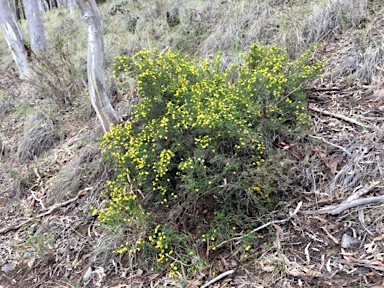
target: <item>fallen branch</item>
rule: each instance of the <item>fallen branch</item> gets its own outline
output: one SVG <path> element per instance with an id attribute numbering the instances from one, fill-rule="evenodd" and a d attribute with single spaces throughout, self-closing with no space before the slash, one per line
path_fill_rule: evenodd
<path id="1" fill-rule="evenodd" d="M 377 260 L 375 261 L 369 261 L 365 260 L 357 259 L 353 257 L 346 257 L 349 259 L 342 259 L 341 262 L 348 265 L 357 266 L 368 268 L 378 271 L 384 271 L 384 264 Z"/>
<path id="2" fill-rule="evenodd" d="M 348 209 L 358 206 L 375 203 L 379 203 L 384 202 L 384 195 L 381 196 L 364 198 L 342 203 L 338 205 L 334 205 L 330 206 L 314 211 L 304 211 L 303 213 L 308 215 L 325 214 L 337 215 Z"/>
<path id="3" fill-rule="evenodd" d="M 347 198 L 345 202 L 349 202 L 355 200 L 359 198 L 363 195 L 366 194 L 379 184 L 382 182 L 380 181 L 376 181 L 369 183 L 365 185 L 360 189 L 356 191 L 356 188 L 354 192 L 354 193 Z"/>
<path id="4" fill-rule="evenodd" d="M 348 156 L 352 156 L 352 154 L 347 150 L 343 147 L 332 143 L 325 139 L 321 137 L 316 136 L 308 135 L 309 137 L 320 140 L 329 145 L 337 148 L 341 150 L 347 154 Z"/>
<path id="5" fill-rule="evenodd" d="M 241 236 L 232 238 L 224 241 L 215 247 L 218 248 L 229 242 L 239 240 L 252 234 L 270 225 L 282 223 L 289 221 L 292 217 L 296 215 L 300 209 L 302 205 L 302 201 L 300 201 L 297 206 L 293 213 L 289 213 L 291 214 L 286 218 L 281 220 L 277 220 L 271 221 L 263 225 L 258 227 L 246 234 Z"/>
<path id="6" fill-rule="evenodd" d="M 76 201 L 81 195 L 83 195 L 84 190 L 81 190 L 76 197 L 70 199 L 61 203 L 58 203 L 48 208 L 46 212 L 37 215 L 37 216 L 30 218 L 29 218 L 23 222 L 17 225 L 11 225 L 2 229 L 0 229 L 0 234 L 5 234 L 9 232 L 10 231 L 16 230 L 29 223 L 38 218 L 44 217 L 45 216 L 51 213 L 58 208 L 65 206 L 71 203 Z"/>
<path id="7" fill-rule="evenodd" d="M 324 87 L 313 87 L 307 90 L 311 91 L 320 92 L 326 92 L 339 91 L 342 89 L 335 87 L 328 87 L 330 88 Z"/>
<path id="8" fill-rule="evenodd" d="M 228 271 L 223 273 L 219 275 L 205 284 L 200 287 L 200 288 L 204 288 L 208 287 L 221 279 L 225 277 L 234 273 L 236 271 L 234 270 L 230 270 Z"/>
<path id="9" fill-rule="evenodd" d="M 334 113 L 323 110 L 318 109 L 313 107 L 310 107 L 308 108 L 314 111 L 327 116 L 331 116 L 335 118 L 341 119 L 345 121 L 362 127 L 366 129 L 369 127 L 367 126 L 361 122 L 358 121 L 352 118 L 344 116 L 344 115 Z"/>

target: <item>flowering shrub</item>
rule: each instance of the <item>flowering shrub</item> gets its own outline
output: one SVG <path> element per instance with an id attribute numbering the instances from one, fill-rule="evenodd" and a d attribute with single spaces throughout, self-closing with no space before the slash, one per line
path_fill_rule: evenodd
<path id="1" fill-rule="evenodd" d="M 233 65 L 227 69 L 221 69 L 221 56 L 209 61 L 192 59 L 187 56 L 183 57 L 174 52 L 141 51 L 131 58 L 124 56 L 117 57 L 114 64 L 114 76 L 129 75 L 135 78 L 141 99 L 134 107 L 131 121 L 115 126 L 104 136 L 101 146 L 106 157 L 117 161 L 117 178 L 107 183 L 105 191 L 109 196 L 106 208 L 94 212 L 106 223 L 125 222 L 139 230 L 145 222 L 153 232 L 146 232 L 144 244 L 156 252 L 158 262 L 171 261 L 172 270 L 177 270 L 181 262 L 174 262 L 171 255 L 175 249 L 179 249 L 177 255 L 193 255 L 184 247 L 193 247 L 193 241 L 198 238 L 212 249 L 218 243 L 242 230 L 252 228 L 252 218 L 271 201 L 268 197 L 275 184 L 265 176 L 263 164 L 269 155 L 263 140 L 267 134 L 279 135 L 282 131 L 297 135 L 310 125 L 310 118 L 306 111 L 305 95 L 301 89 L 302 85 L 317 74 L 322 67 L 318 62 L 309 63 L 312 54 L 308 52 L 295 61 L 288 61 L 287 54 L 275 47 L 267 48 L 254 45 L 242 64 Z M 130 251 L 127 243 L 118 252 Z"/>

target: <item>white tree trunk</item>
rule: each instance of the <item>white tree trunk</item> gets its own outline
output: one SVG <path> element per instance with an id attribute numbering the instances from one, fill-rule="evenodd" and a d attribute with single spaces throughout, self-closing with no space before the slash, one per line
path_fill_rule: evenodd
<path id="1" fill-rule="evenodd" d="M 28 23 L 29 32 L 30 36 L 30 40 L 32 51 L 37 55 L 46 51 L 46 41 L 44 33 L 44 29 L 43 20 L 40 11 L 39 12 L 38 0 L 23 0 L 24 8 L 26 16 Z"/>
<path id="2" fill-rule="evenodd" d="M 44 8 L 43 4 L 41 0 L 36 1 L 38 2 L 38 4 L 39 10 L 41 14 L 47 11 L 44 10 Z"/>
<path id="3" fill-rule="evenodd" d="M 107 95 L 103 64 L 104 66 L 104 47 L 103 26 L 100 13 L 95 0 L 77 0 L 77 4 L 84 20 L 88 27 L 88 48 L 87 63 L 88 85 L 91 102 L 95 110 L 105 132 L 109 131 L 111 123 L 117 123 L 118 119 Z"/>
<path id="4" fill-rule="evenodd" d="M 25 40 L 12 12 L 12 10 L 9 4 L 8 0 L 0 0 L 0 27 L 4 35 L 12 54 L 18 68 L 19 72 L 21 78 L 27 76 L 29 71 L 28 54 L 30 52 Z"/>
<path id="5" fill-rule="evenodd" d="M 68 0 L 68 4 L 70 12 L 71 14 L 73 12 L 74 8 L 74 0 Z"/>

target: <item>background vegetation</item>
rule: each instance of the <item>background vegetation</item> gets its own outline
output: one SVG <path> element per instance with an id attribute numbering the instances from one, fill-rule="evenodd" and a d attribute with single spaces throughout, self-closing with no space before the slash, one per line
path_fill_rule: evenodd
<path id="1" fill-rule="evenodd" d="M 17 263 L 6 275 L 27 287 L 40 287 L 44 285 L 113 287 L 118 282 L 151 285 L 197 286 L 210 280 L 217 274 L 236 268 L 239 272 L 230 281 L 268 287 L 283 287 L 286 282 L 311 286 L 318 280 L 326 286 L 355 285 L 359 279 L 371 279 L 362 272 L 351 272 L 339 266 L 340 253 L 330 257 L 333 247 L 319 219 L 301 215 L 289 224 L 268 229 L 214 249 L 219 244 L 233 237 L 243 237 L 254 228 L 275 219 L 284 219 L 300 199 L 309 210 L 314 203 L 330 203 L 340 201 L 358 187 L 382 178 L 381 129 L 366 130 L 341 122 L 332 122 L 310 109 L 319 106 L 352 117 L 363 115 L 360 120 L 380 125 L 380 83 L 382 76 L 381 1 L 359 1 L 325 0 L 319 2 L 262 0 L 256 1 L 154 1 L 109 1 L 100 6 L 104 21 L 106 70 L 110 97 L 119 115 L 127 124 L 116 127 L 100 141 L 101 131 L 98 127 L 86 92 L 86 31 L 79 14 L 63 9 L 44 13 L 48 52 L 42 69 L 36 67 L 34 76 L 22 83 L 15 77 L 11 57 L 4 39 L 0 38 L 0 209 L 5 228 L 33 217 L 29 224 L 1 235 L 0 266 Z M 372 208 L 368 222 L 375 236 L 379 235 L 380 209 Z M 179 23 L 167 23 L 167 13 L 178 7 Z M 333 236 L 340 240 L 344 230 L 338 219 L 326 219 L 337 224 Z M 325 275 L 335 272 L 339 277 L 314 279 L 313 267 Z M 45 216 L 36 217 L 68 199 L 76 199 Z M 315 134 L 338 147 L 310 140 L 307 134 Z M 328 259 L 331 272 L 321 267 L 322 254 Z M 317 81 L 313 78 L 319 71 L 324 58 L 324 70 Z M 360 222 L 351 226 L 362 236 Z M 27 23 L 20 22 L 26 36 Z M 101 150 L 109 161 L 103 162 Z M 308 238 L 324 241 L 309 242 Z M 349 171 L 358 171 L 359 177 Z M 312 50 L 316 43 L 323 44 Z"/>

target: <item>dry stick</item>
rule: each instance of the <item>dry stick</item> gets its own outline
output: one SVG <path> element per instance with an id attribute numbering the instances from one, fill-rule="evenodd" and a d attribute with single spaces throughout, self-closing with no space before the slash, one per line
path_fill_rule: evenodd
<path id="1" fill-rule="evenodd" d="M 302 205 L 302 201 L 300 201 L 297 206 L 293 213 L 289 213 L 291 214 L 286 218 L 281 220 L 277 220 L 271 221 L 263 225 L 258 227 L 246 234 L 241 236 L 232 238 L 224 241 L 215 247 L 218 248 L 229 242 L 237 240 L 241 240 L 241 239 L 250 235 L 270 225 L 274 224 L 283 223 L 289 221 L 292 217 L 296 215 L 300 209 Z"/>
<path id="2" fill-rule="evenodd" d="M 225 277 L 234 273 L 236 271 L 234 270 L 230 270 L 228 271 L 223 273 L 216 277 L 200 287 L 201 288 L 205 288 Z"/>
<path id="3" fill-rule="evenodd" d="M 372 236 L 374 237 L 374 234 L 370 231 L 366 225 L 364 218 L 364 212 L 363 210 L 359 210 L 358 212 L 358 216 L 360 223 L 364 230 Z"/>
<path id="4" fill-rule="evenodd" d="M 302 213 L 310 215 L 321 214 L 328 214 L 335 215 L 339 214 L 348 209 L 351 208 L 358 206 L 367 204 L 384 202 L 384 195 L 381 196 L 364 198 L 363 199 L 359 199 L 348 202 L 344 202 L 338 205 L 329 206 L 315 211 L 305 211 Z"/>
<path id="5" fill-rule="evenodd" d="M 283 101 L 291 95 L 296 91 L 301 88 L 301 87 L 303 84 L 302 82 L 301 84 L 288 94 L 284 96 L 281 100 L 277 102 L 277 104 L 281 103 Z"/>
<path id="6" fill-rule="evenodd" d="M 347 122 L 355 124 L 364 128 L 366 129 L 369 127 L 364 124 L 352 118 L 350 118 L 340 114 L 333 113 L 323 110 L 318 109 L 313 107 L 308 107 L 312 110 L 325 115 L 334 117 L 335 118 L 341 119 Z"/>
<path id="7" fill-rule="evenodd" d="M 82 194 L 79 193 L 77 196 L 61 203 L 56 204 L 51 206 L 46 212 L 37 215 L 37 216 L 30 218 L 23 222 L 17 225 L 12 225 L 4 228 L 0 230 L 0 234 L 4 234 L 10 231 L 15 230 L 16 230 L 34 220 L 34 219 L 43 217 L 51 213 L 56 209 L 67 205 L 77 200 Z"/>
<path id="8" fill-rule="evenodd" d="M 323 92 L 334 91 L 340 91 L 340 88 L 334 87 L 336 88 L 329 88 L 323 87 L 325 88 L 319 87 L 313 87 L 307 90 L 314 91 L 319 91 Z"/>
<path id="9" fill-rule="evenodd" d="M 382 182 L 380 181 L 376 181 L 369 183 L 365 185 L 360 189 L 355 192 L 347 198 L 345 202 L 349 202 L 357 199 L 363 195 L 366 194 L 379 184 Z"/>
<path id="10" fill-rule="evenodd" d="M 348 156 L 352 156 L 352 154 L 347 150 L 343 147 L 332 143 L 325 139 L 321 137 L 316 136 L 308 135 L 309 137 L 320 140 L 329 145 L 337 148 L 341 150 L 347 154 Z"/>

